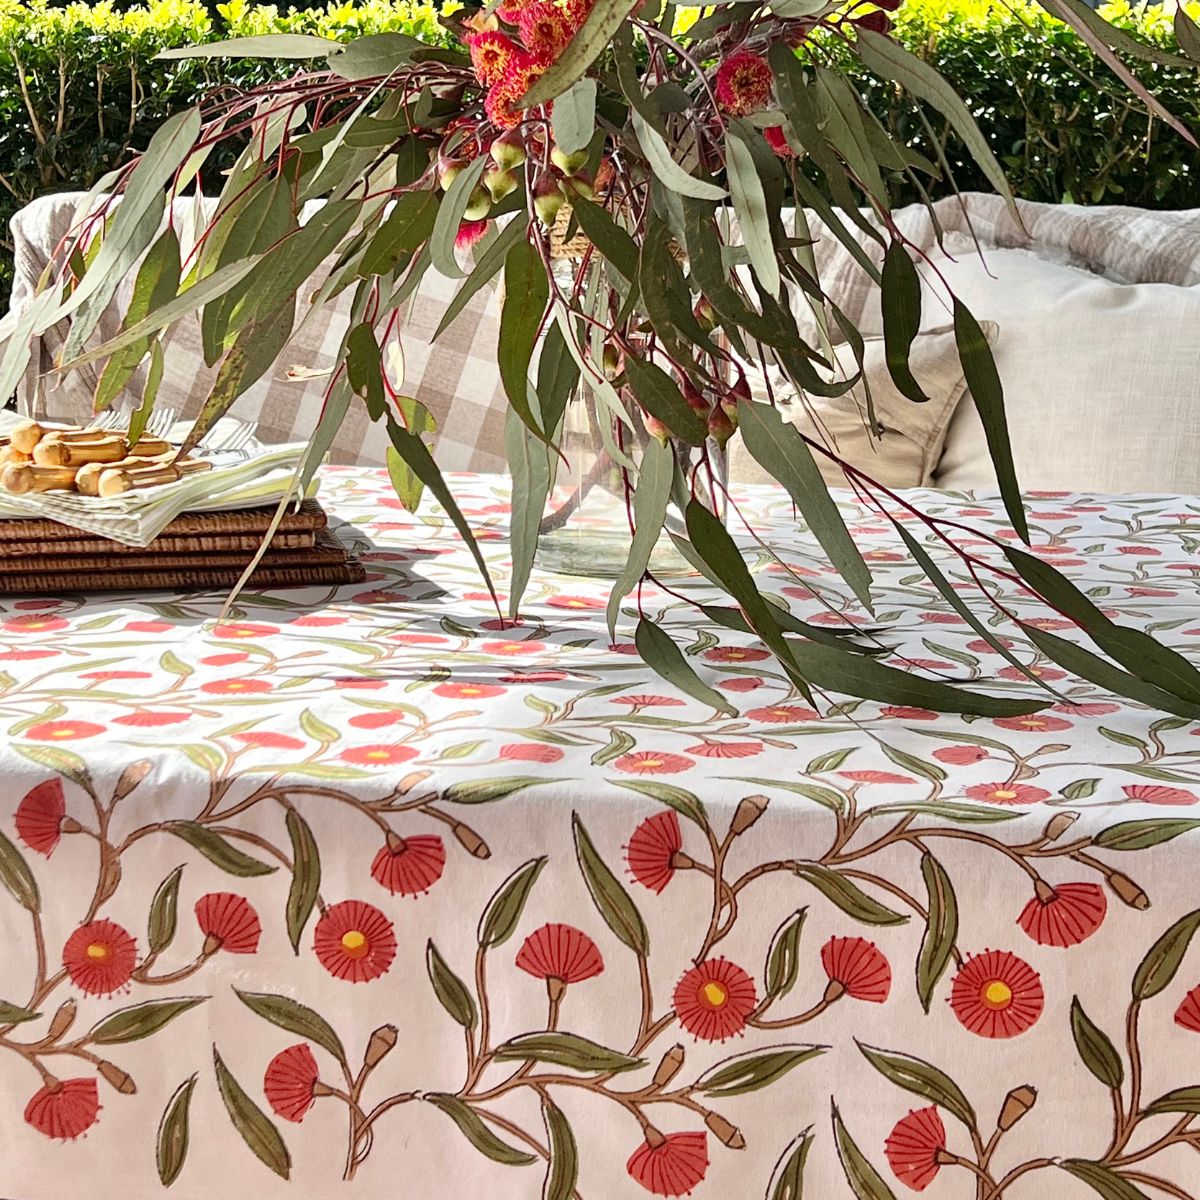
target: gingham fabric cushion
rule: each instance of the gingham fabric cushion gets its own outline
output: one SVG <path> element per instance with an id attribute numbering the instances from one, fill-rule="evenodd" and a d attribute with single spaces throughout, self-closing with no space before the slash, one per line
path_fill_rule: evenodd
<path id="1" fill-rule="evenodd" d="M 403 392 L 424 404 L 439 423 L 434 455 L 444 469 L 489 472 L 503 469 L 504 400 L 496 364 L 499 306 L 493 289 L 480 290 L 434 346 L 429 341 L 456 290 L 456 283 L 430 269 L 408 305 L 400 331 L 404 363 Z M 331 366 L 349 318 L 349 297 L 345 292 L 321 318 L 302 324 L 272 370 L 240 397 L 231 414 L 257 424 L 261 440 L 273 443 L 307 439 L 316 425 L 327 377 L 287 378 L 292 366 L 316 370 Z M 67 335 L 65 325 L 43 334 L 18 399 L 24 413 L 51 420 L 82 422 L 89 418 L 98 375 L 93 365 L 60 376 L 51 370 Z M 72 225 L 80 194 L 66 193 L 41 198 L 20 211 L 11 221 L 16 254 L 15 309 L 28 297 L 47 262 Z M 165 344 L 164 380 L 158 402 L 175 407 L 184 418 L 197 414 L 217 373 L 203 362 L 198 319 L 192 318 L 172 329 Z M 370 421 L 364 405 L 353 403 L 330 449 L 333 462 L 382 465 L 389 441 L 383 428 Z M 110 306 L 94 338 L 97 343 L 118 331 L 129 287 Z M 190 226 L 192 201 L 178 201 L 173 215 L 182 229 Z M 117 407 L 136 405 L 139 384 L 135 381 Z M 317 279 L 300 296 L 313 293 Z"/>

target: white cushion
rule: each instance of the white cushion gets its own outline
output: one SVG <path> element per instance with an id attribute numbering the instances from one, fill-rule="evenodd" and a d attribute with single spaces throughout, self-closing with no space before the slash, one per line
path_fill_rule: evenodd
<path id="1" fill-rule="evenodd" d="M 994 321 L 1000 329 L 994 352 L 1002 383 L 1018 478 L 1023 488 L 1119 492 L 1200 492 L 1200 341 L 1193 334 L 1200 325 L 1200 288 L 1158 283 L 1121 284 L 1025 250 L 985 248 L 980 255 L 969 238 L 955 233 L 946 237 L 946 255 L 933 250 L 930 264 L 924 266 L 923 328 L 946 323 L 949 290 L 980 320 Z M 966 399 L 955 412 L 934 478 L 935 486 L 956 489 L 995 487 L 995 477 L 975 404 Z M 881 327 L 877 301 L 864 313 L 865 334 Z"/>

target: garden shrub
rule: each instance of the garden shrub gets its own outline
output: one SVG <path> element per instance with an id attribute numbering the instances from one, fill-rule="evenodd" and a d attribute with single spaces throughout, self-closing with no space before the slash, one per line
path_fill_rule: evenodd
<path id="1" fill-rule="evenodd" d="M 0 217 L 7 249 L 7 218 L 21 205 L 46 192 L 87 187 L 146 141 L 160 120 L 216 86 L 250 85 L 295 69 L 295 65 L 213 60 L 153 61 L 159 50 L 196 42 L 279 31 L 312 33 L 343 40 L 365 32 L 402 31 L 431 40 L 445 40 L 435 5 L 398 0 L 370 0 L 299 10 L 232 0 L 210 12 L 195 0 L 151 0 L 150 5 L 120 10 L 111 0 L 53 8 L 43 0 L 0 0 Z M 906 45 L 935 64 L 968 102 L 1021 197 L 1052 202 L 1116 203 L 1165 208 L 1200 206 L 1197 152 L 1146 112 L 1071 30 L 1025 0 L 907 0 L 895 17 L 897 34 Z M 988 187 L 958 143 L 937 121 L 928 126 L 893 86 L 865 77 L 855 78 L 886 125 L 928 155 L 938 142 L 962 190 Z M 1173 112 L 1200 128 L 1200 81 L 1196 72 L 1139 64 L 1134 69 Z M 1133 35 L 1174 50 L 1170 18 L 1157 7 L 1141 9 L 1119 0 L 1101 10 Z M 857 65 L 831 41 L 821 52 L 857 75 Z M 0 303 L 8 293 L 8 254 L 0 266 Z M 918 199 L 900 180 L 896 202 Z"/>

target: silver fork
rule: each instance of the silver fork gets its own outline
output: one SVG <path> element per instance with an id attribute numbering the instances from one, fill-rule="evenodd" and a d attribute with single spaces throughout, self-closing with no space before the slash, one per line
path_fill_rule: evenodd
<path id="1" fill-rule="evenodd" d="M 237 421 L 235 425 L 226 431 L 212 431 L 200 442 L 198 448 L 212 452 L 235 453 L 244 451 L 254 439 L 256 434 L 256 426 L 245 422 Z"/>
<path id="2" fill-rule="evenodd" d="M 88 428 L 103 431 L 128 430 L 131 413 L 109 409 L 97 415 L 89 424 Z M 177 409 L 170 407 L 159 409 L 153 409 L 147 423 L 147 432 L 156 436 L 161 436 L 177 421 Z"/>

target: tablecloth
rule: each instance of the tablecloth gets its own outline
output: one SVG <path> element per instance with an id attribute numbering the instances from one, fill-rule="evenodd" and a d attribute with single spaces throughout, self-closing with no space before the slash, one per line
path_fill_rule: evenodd
<path id="1" fill-rule="evenodd" d="M 322 491 L 339 533 L 368 560 L 367 587 L 245 595 L 219 624 L 220 595 L 8 600 L 0 609 L 0 1194 L 10 1200 L 337 1196 L 366 1200 L 695 1197 L 884 1200 L 922 1190 L 943 1200 L 1200 1197 L 1200 832 L 1200 747 L 1195 726 L 1108 696 L 1046 664 L 1009 625 L 996 628 L 1062 697 L 1031 718 L 972 719 L 836 697 L 818 714 L 750 639 L 710 625 L 688 601 L 714 598 L 702 580 L 674 580 L 640 598 L 737 712 L 725 715 L 662 683 L 634 655 L 626 618 L 609 644 L 605 582 L 534 574 L 520 625 L 500 620 L 462 542 L 436 506 L 404 514 L 381 473 L 328 470 Z M 758 579 L 808 621 L 876 628 L 892 662 L 1014 694 L 1030 687 L 925 584 L 881 516 L 846 500 L 846 512 L 876 574 L 874 621 L 853 604 L 779 491 L 751 488 L 741 505 L 781 557 L 756 556 Z M 1034 544 L 1110 612 L 1187 651 L 1200 641 L 1200 500 L 1173 496 L 1038 495 L 1029 501 Z M 454 480 L 502 591 L 507 578 L 507 487 L 499 478 Z M 1012 537 L 996 500 L 921 491 L 901 498 L 929 512 L 994 536 Z M 1003 604 L 1052 630 L 1065 624 L 1002 579 Z M 957 584 L 963 572 L 930 545 Z"/>

